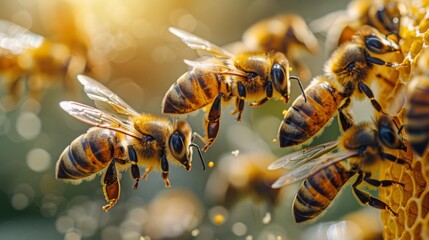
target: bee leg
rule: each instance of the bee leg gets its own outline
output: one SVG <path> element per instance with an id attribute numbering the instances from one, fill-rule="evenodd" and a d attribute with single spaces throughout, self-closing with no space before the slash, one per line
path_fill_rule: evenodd
<path id="1" fill-rule="evenodd" d="M 268 81 L 266 87 L 266 97 L 257 102 L 253 102 L 249 105 L 252 107 L 260 106 L 261 105 L 268 101 L 273 95 L 273 86 L 271 81 Z M 288 96 L 285 96 L 285 101 L 287 104 L 288 100 Z"/>
<path id="2" fill-rule="evenodd" d="M 145 170 L 145 172 L 143 176 L 142 177 L 145 181 L 148 177 L 148 176 L 153 169 L 153 167 L 147 167 Z"/>
<path id="3" fill-rule="evenodd" d="M 399 67 L 400 65 L 401 64 L 389 62 L 386 62 L 378 58 L 370 57 L 371 56 L 366 56 L 366 60 L 371 63 L 374 64 L 384 66 L 395 68 Z"/>
<path id="4" fill-rule="evenodd" d="M 128 145 L 128 152 L 129 158 L 131 161 L 131 172 L 132 176 L 135 181 L 135 183 L 133 188 L 135 191 L 138 187 L 139 182 L 140 178 L 140 171 L 138 166 L 137 163 L 138 162 L 137 155 L 134 148 L 130 145 Z"/>
<path id="5" fill-rule="evenodd" d="M 376 110 L 380 113 L 388 115 L 386 114 L 377 100 L 376 100 L 372 91 L 365 83 L 361 82 L 359 82 L 358 85 L 359 90 L 365 94 L 371 102 L 371 103 Z"/>
<path id="6" fill-rule="evenodd" d="M 165 183 L 165 187 L 171 187 L 170 182 L 168 178 L 169 166 L 168 161 L 165 154 L 165 150 L 163 149 L 161 153 L 161 161 L 162 177 Z"/>
<path id="7" fill-rule="evenodd" d="M 115 161 L 111 161 L 103 177 L 103 192 L 107 201 L 109 202 L 107 205 L 103 206 L 103 210 L 107 212 L 108 210 L 114 206 L 119 198 L 120 194 L 120 186 L 117 172 L 115 164 Z"/>
<path id="8" fill-rule="evenodd" d="M 206 152 L 208 148 L 212 145 L 216 138 L 218 134 L 220 125 L 221 107 L 221 101 L 223 94 L 219 93 L 213 103 L 205 119 L 204 120 L 204 125 L 206 125 L 206 134 L 207 140 L 205 145 L 202 149 L 202 151 Z"/>
<path id="9" fill-rule="evenodd" d="M 361 203 L 365 205 L 367 204 L 375 208 L 389 210 L 394 216 L 398 216 L 398 213 L 397 213 L 388 205 L 384 202 L 380 200 L 369 195 L 369 194 L 362 191 L 357 188 L 357 186 L 361 184 L 363 179 L 363 173 L 361 172 L 360 171 L 358 177 L 356 181 L 352 186 L 352 188 L 355 194 L 358 198 Z"/>
<path id="10" fill-rule="evenodd" d="M 261 105 L 262 105 L 268 101 L 268 98 L 264 97 L 266 98 L 264 98 L 261 100 L 257 102 L 251 102 L 250 105 L 252 107 L 257 107 Z"/>
<path id="11" fill-rule="evenodd" d="M 236 109 L 230 114 L 234 114 L 238 113 L 237 120 L 237 121 L 241 121 L 241 117 L 244 107 L 245 100 L 246 96 L 246 91 L 242 83 L 241 82 L 237 82 L 237 87 L 239 96 L 236 100 Z"/>
<path id="12" fill-rule="evenodd" d="M 394 162 L 398 164 L 406 164 L 411 170 L 411 164 L 405 160 L 400 158 L 398 158 L 393 155 L 387 153 L 381 152 L 380 155 L 383 158 L 381 159 L 385 159 L 389 161 Z"/>
<path id="13" fill-rule="evenodd" d="M 369 172 L 364 172 L 365 176 L 363 178 L 364 181 L 373 186 L 378 187 L 385 187 L 390 186 L 394 184 L 397 184 L 403 187 L 405 186 L 404 183 L 392 180 L 380 180 L 369 178 L 371 177 L 371 173 Z"/>
<path id="14" fill-rule="evenodd" d="M 338 119 L 342 128 L 343 131 L 345 131 L 352 127 L 354 123 L 352 115 L 347 111 L 346 110 L 349 106 L 351 102 L 350 98 L 347 98 L 345 102 L 338 110 L 339 115 Z"/>

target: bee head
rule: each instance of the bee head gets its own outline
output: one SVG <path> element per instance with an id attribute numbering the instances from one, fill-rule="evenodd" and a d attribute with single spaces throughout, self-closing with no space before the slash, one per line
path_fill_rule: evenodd
<path id="1" fill-rule="evenodd" d="M 172 155 L 186 170 L 190 170 L 192 166 L 191 162 L 192 160 L 192 149 L 188 148 L 191 143 L 191 129 L 189 125 L 184 121 L 179 121 L 177 124 L 176 130 L 172 133 L 169 139 L 168 144 L 169 149 Z"/>
<path id="2" fill-rule="evenodd" d="M 402 149 L 402 150 L 406 151 L 406 147 L 402 141 L 402 140 L 397 131 L 393 126 L 393 120 L 389 117 L 386 115 L 381 115 L 377 121 L 378 135 L 378 137 L 381 143 L 382 144 L 387 147 L 393 149 Z"/>

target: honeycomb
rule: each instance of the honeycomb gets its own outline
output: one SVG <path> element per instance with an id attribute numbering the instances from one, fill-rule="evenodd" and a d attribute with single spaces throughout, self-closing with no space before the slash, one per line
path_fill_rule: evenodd
<path id="1" fill-rule="evenodd" d="M 413 153 L 409 144 L 407 144 L 408 148 L 407 152 L 397 153 L 397 157 L 407 160 L 410 164 L 409 167 L 393 163 L 387 163 L 385 168 L 380 169 L 380 178 L 397 180 L 405 184 L 404 188 L 388 187 L 380 189 L 381 198 L 393 208 L 399 214 L 398 218 L 394 216 L 387 211 L 382 211 L 381 216 L 383 224 L 383 235 L 384 239 L 429 239 L 429 187 L 427 186 L 429 181 L 429 149 L 426 149 L 421 157 Z M 407 99 L 411 97 L 410 92 L 416 87 L 412 84 L 407 84 L 414 78 L 421 76 L 429 76 L 428 68 L 429 64 L 429 27 L 428 4 L 423 1 L 412 1 L 407 7 L 407 13 L 401 20 L 401 28 L 400 32 L 401 40 L 400 44 L 401 50 L 404 55 L 404 60 L 398 69 L 400 73 L 400 79 L 395 87 L 395 91 L 387 98 L 390 100 L 396 99 L 408 90 Z M 407 101 L 399 111 L 400 119 L 406 122 L 404 115 L 408 106 Z M 405 133 L 403 138 L 408 139 L 408 137 Z"/>

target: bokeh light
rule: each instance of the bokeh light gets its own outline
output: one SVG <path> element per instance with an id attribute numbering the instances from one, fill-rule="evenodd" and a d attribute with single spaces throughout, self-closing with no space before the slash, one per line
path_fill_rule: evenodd
<path id="1" fill-rule="evenodd" d="M 58 106 L 59 101 L 75 101 L 94 106 L 76 79 L 75 74 L 86 74 L 102 82 L 137 111 L 160 115 L 162 98 L 171 85 L 189 68 L 182 60 L 196 60 L 200 56 L 168 31 L 169 27 L 181 28 L 222 46 L 240 41 L 245 30 L 257 21 L 283 13 L 298 13 L 308 23 L 330 12 L 345 8 L 348 1 L 330 0 L 322 4 L 318 1 L 244 0 L 229 1 L 189 0 L 182 1 L 150 0 L 59 0 L 55 2 L 47 0 L 20 0 L 0 2 L 0 18 L 24 27 L 50 44 L 46 51 L 26 53 L 15 62 L 20 71 L 11 67 L 0 73 L 0 178 L 2 182 L 0 189 L 0 239 L 20 238 L 77 240 L 84 239 L 116 240 L 121 239 L 145 240 L 156 239 L 224 239 L 269 240 L 313 238 L 315 230 L 309 225 L 299 226 L 294 223 L 290 205 L 299 185 L 292 186 L 273 195 L 267 190 L 268 180 L 261 177 L 266 163 L 291 151 L 278 148 L 277 133 L 282 114 L 290 105 L 279 101 L 269 101 L 259 108 L 250 108 L 246 102 L 241 123 L 236 121 L 236 117 L 229 114 L 234 109 L 232 104 L 223 106 L 220 133 L 213 147 L 203 154 L 208 168 L 203 172 L 195 150 L 192 171 L 187 172 L 171 163 L 169 175 L 173 187 L 166 189 L 159 173 L 154 171 L 147 180 L 141 180 L 138 190 L 131 189 L 134 183 L 127 170 L 120 174 L 121 194 L 117 204 L 107 213 L 101 209 L 105 202 L 101 183 L 103 171 L 99 172 L 92 181 L 84 181 L 76 186 L 55 178 L 56 161 L 65 148 L 75 139 L 91 127 L 71 117 Z M 336 220 L 359 207 L 350 191 L 345 190 L 326 215 L 317 221 L 322 222 Z M 322 73 L 327 54 L 321 50 L 316 55 L 303 54 L 302 59 L 314 75 Z M 204 115 L 201 111 L 177 118 L 188 120 L 194 131 L 204 135 L 202 123 Z M 320 138 L 315 139 L 316 143 L 334 139 L 339 133 L 335 120 Z M 254 179 L 265 182 L 257 188 L 264 189 L 257 197 L 249 186 Z M 294 81 L 291 86 L 291 101 L 301 93 Z M 325 36 L 319 32 L 316 36 L 322 47 Z M 342 226 L 339 222 L 334 222 L 338 233 Z M 228 196 L 226 202 L 216 202 L 224 196 Z M 338 202 L 350 203 L 339 207 L 335 206 Z M 323 226 L 325 232 L 336 232 Z M 37 69 L 37 60 L 43 63 Z M 345 218 L 347 224 L 353 220 Z M 15 76 L 17 70 L 21 75 Z M 254 173 L 260 174 L 258 179 Z"/>

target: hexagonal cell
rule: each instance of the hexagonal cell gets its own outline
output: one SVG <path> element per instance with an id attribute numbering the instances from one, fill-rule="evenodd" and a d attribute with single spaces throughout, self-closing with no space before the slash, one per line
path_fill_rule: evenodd
<path id="1" fill-rule="evenodd" d="M 413 200 L 412 200 L 407 203 L 405 213 L 406 211 L 407 215 L 406 221 L 407 227 L 412 228 L 412 227 L 414 224 L 418 215 L 418 207 L 417 203 Z"/>

